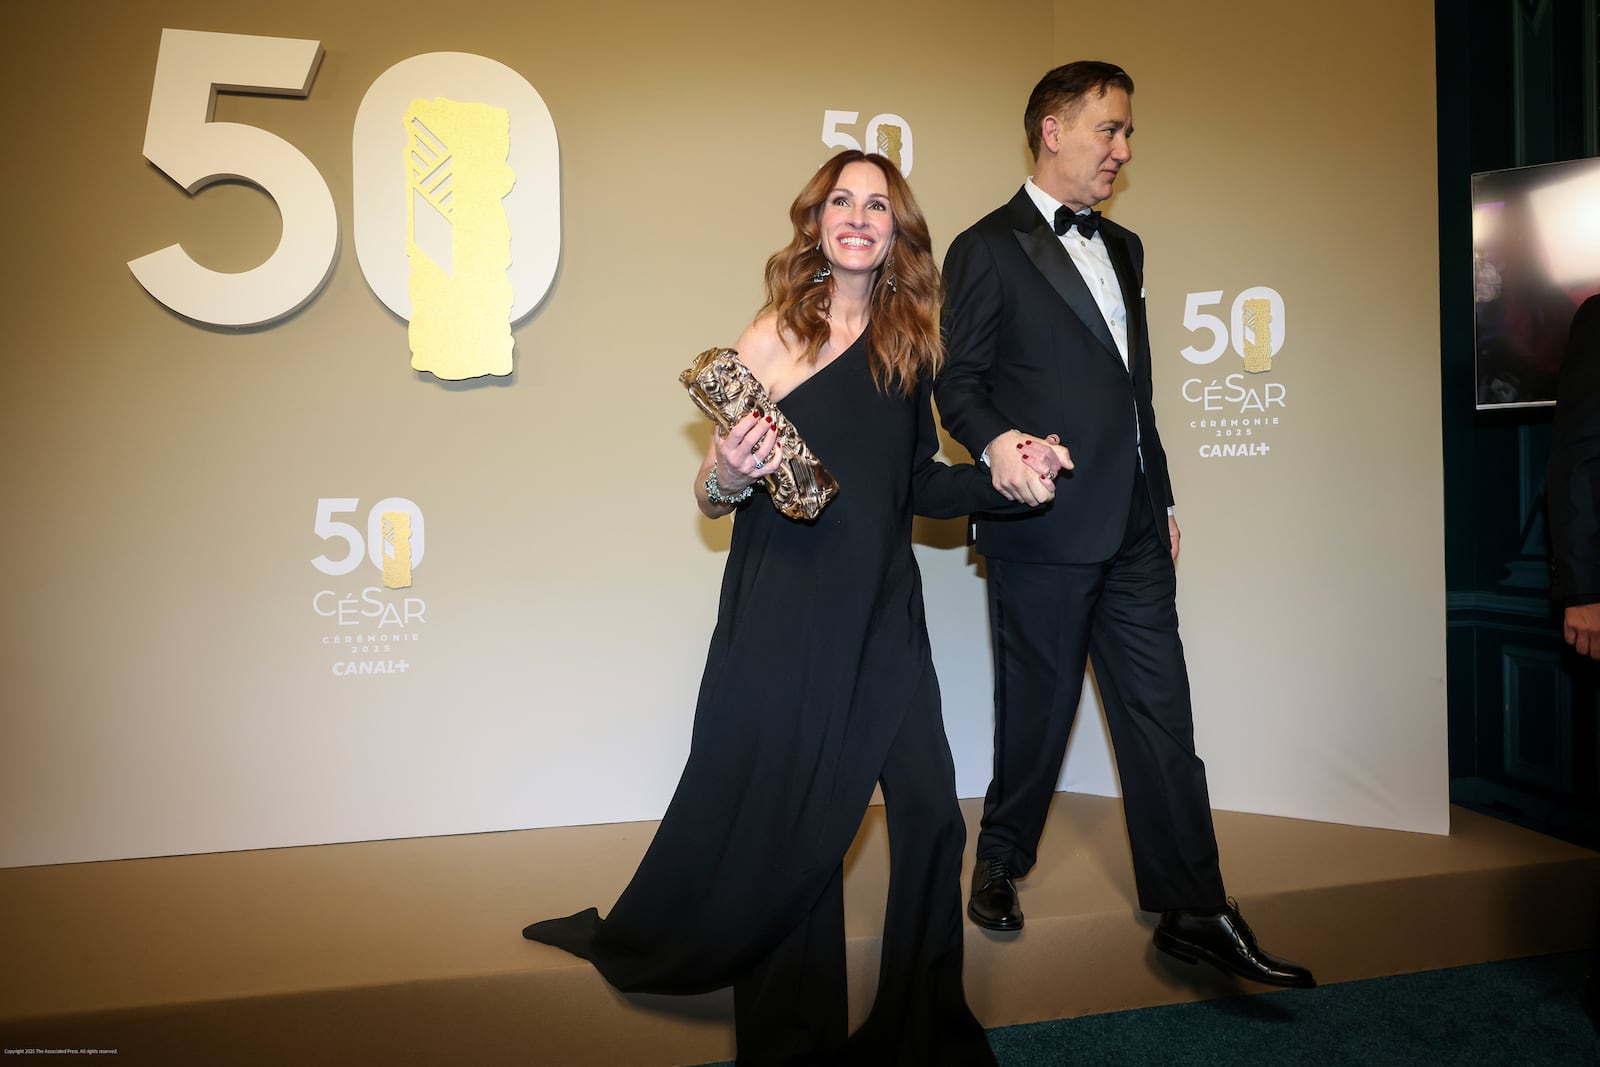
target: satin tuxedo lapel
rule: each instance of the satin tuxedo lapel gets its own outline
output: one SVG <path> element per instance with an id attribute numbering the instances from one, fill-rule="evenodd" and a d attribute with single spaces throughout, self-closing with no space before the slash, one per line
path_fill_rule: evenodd
<path id="1" fill-rule="evenodd" d="M 1128 356 L 1128 367 L 1130 374 L 1138 373 L 1137 361 L 1142 353 L 1148 351 L 1145 336 L 1147 325 L 1143 311 L 1143 294 L 1137 273 L 1125 239 L 1108 232 L 1102 227 L 1101 234 L 1119 281 L 1126 313 Z"/>
<path id="2" fill-rule="evenodd" d="M 1028 258 L 1109 355 L 1121 365 L 1122 359 L 1102 313 L 1073 261 L 1061 245 L 1060 239 L 1046 222 L 1025 191 L 1020 191 L 1011 203 L 1015 235 Z"/>

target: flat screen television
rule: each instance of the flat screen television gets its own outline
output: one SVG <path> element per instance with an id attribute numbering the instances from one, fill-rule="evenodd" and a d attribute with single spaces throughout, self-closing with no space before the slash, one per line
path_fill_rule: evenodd
<path id="1" fill-rule="evenodd" d="M 1577 306 L 1600 291 L 1600 157 L 1578 160 L 1479 173 L 1472 176 L 1473 282 L 1474 287 L 1476 396 L 1478 409 L 1554 404 L 1560 363 Z"/>

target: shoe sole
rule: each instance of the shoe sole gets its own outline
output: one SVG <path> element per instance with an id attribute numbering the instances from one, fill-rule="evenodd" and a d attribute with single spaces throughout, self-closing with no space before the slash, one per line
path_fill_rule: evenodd
<path id="1" fill-rule="evenodd" d="M 1022 930 L 1023 923 L 1020 919 L 1014 923 L 998 922 L 984 918 L 977 914 L 969 903 L 967 910 L 967 915 L 974 924 L 982 928 L 998 932 L 1013 932 Z"/>
<path id="2" fill-rule="evenodd" d="M 1190 964 L 1205 962 L 1216 968 L 1245 980 L 1280 988 L 1315 988 L 1315 980 L 1277 979 L 1267 977 L 1232 966 L 1230 962 L 1200 947 L 1176 938 L 1158 929 L 1152 940 L 1157 949 L 1183 962 Z"/>

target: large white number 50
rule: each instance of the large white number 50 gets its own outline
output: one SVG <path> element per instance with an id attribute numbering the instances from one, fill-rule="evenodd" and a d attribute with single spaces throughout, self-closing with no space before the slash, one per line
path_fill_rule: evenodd
<path id="1" fill-rule="evenodd" d="M 338 246 L 338 222 L 331 193 L 318 170 L 297 148 L 275 135 L 246 124 L 211 122 L 218 91 L 247 91 L 306 97 L 324 52 L 317 41 L 163 29 L 144 146 L 144 156 L 191 194 L 218 180 L 237 179 L 257 185 L 275 201 L 283 222 L 279 246 L 265 262 L 246 272 L 228 275 L 199 266 L 177 243 L 128 263 L 137 280 L 159 301 L 180 314 L 205 323 L 245 328 L 287 317 L 314 297 L 331 275 Z"/>

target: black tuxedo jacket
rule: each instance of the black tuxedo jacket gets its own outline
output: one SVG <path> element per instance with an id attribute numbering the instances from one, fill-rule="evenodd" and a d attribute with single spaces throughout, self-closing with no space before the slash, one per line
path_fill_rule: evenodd
<path id="1" fill-rule="evenodd" d="M 1099 308 L 1069 254 L 1023 188 L 1009 202 L 958 236 L 947 254 L 944 271 L 948 291 L 941 323 L 947 361 L 934 390 L 940 416 L 947 430 L 977 458 L 996 436 L 1012 428 L 1037 436 L 1056 433 L 1071 452 L 1076 469 L 1057 478 L 1054 503 L 1021 516 L 976 516 L 977 550 L 994 558 L 1047 563 L 1088 563 L 1106 560 L 1118 551 L 1125 533 L 1141 454 L 1153 518 L 1163 542 L 1170 540 L 1164 511 L 1174 502 L 1167 467 L 1153 412 L 1150 351 L 1143 293 L 1143 248 L 1136 234 L 1104 218 L 1100 230 L 1119 280 L 1127 313 L 1129 361 L 1125 366 Z"/>
<path id="2" fill-rule="evenodd" d="M 1600 295 L 1588 298 L 1577 310 L 1561 365 L 1552 448 L 1547 472 L 1552 568 L 1552 601 L 1559 607 L 1600 602 Z"/>

